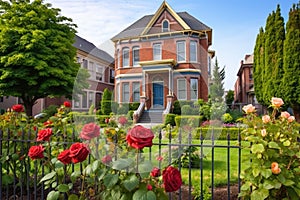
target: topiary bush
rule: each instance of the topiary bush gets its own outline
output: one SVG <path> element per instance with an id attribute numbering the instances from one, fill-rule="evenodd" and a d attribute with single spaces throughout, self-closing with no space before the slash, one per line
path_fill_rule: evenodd
<path id="1" fill-rule="evenodd" d="M 176 125 L 175 120 L 176 114 L 170 114 L 172 113 L 168 114 L 165 116 L 164 126 L 165 125 L 171 124 L 169 125 L 174 126 Z"/>
<path id="2" fill-rule="evenodd" d="M 181 114 L 184 115 L 192 115 L 193 111 L 193 107 L 192 109 L 190 105 L 185 105 L 181 107 Z"/>
<path id="3" fill-rule="evenodd" d="M 203 116 L 199 116 L 190 115 L 186 116 L 177 116 L 175 117 L 175 121 L 176 127 L 179 127 L 177 128 L 184 126 L 199 127 L 203 120 Z"/>

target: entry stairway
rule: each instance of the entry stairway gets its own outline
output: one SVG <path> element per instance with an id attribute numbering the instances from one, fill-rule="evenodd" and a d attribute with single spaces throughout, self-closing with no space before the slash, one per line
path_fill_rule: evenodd
<path id="1" fill-rule="evenodd" d="M 162 119 L 163 109 L 151 109 L 149 110 L 145 110 L 139 120 L 138 123 L 162 123 Z"/>

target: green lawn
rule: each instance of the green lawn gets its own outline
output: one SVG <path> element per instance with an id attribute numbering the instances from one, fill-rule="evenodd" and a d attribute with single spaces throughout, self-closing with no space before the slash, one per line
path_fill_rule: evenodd
<path id="1" fill-rule="evenodd" d="M 230 167 L 230 183 L 237 183 L 238 179 L 238 160 L 239 160 L 238 156 L 239 150 L 236 148 L 230 148 L 230 151 L 226 148 L 220 147 L 215 147 L 214 150 L 214 185 L 217 186 L 222 185 L 226 185 L 228 180 L 228 160 L 227 156 L 229 151 L 230 157 L 229 161 Z M 206 156 L 202 159 L 203 165 L 203 181 L 206 186 L 211 186 L 212 180 L 212 147 L 203 147 L 203 154 Z M 189 183 L 189 176 L 191 177 L 191 181 L 192 185 L 199 185 L 201 180 L 201 172 L 200 168 L 195 168 L 191 170 L 191 175 L 188 168 L 181 168 L 181 172 L 184 183 L 187 184 Z M 162 162 L 162 167 L 168 164 L 169 158 L 168 153 L 170 148 L 166 146 L 162 146 L 161 151 L 164 158 Z M 151 149 L 152 153 L 151 154 L 153 158 L 157 157 L 159 150 L 159 146 L 155 145 Z M 215 141 L 215 145 L 227 146 L 228 141 Z M 247 155 L 246 151 L 242 149 L 241 154 L 241 160 L 243 160 Z M 237 146 L 239 142 L 235 141 L 230 141 L 230 146 Z M 205 140 L 202 144 L 211 145 L 211 141 Z M 197 141 L 193 140 L 193 144 L 199 144 L 199 140 Z M 158 161 L 153 160 L 154 164 L 158 166 Z M 198 154 L 200 154 L 200 147 L 197 147 Z M 168 140 L 163 140 L 162 143 L 168 143 Z M 153 142 L 158 142 L 157 140 Z"/>

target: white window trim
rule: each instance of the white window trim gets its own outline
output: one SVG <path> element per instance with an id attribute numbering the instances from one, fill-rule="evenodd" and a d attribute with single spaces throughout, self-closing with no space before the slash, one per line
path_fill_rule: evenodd
<path id="1" fill-rule="evenodd" d="M 190 79 L 190 94 L 191 100 L 198 100 L 199 88 L 198 86 L 199 82 L 198 78 L 193 78 L 192 76 Z M 192 79 L 197 80 L 196 91 L 197 91 L 196 95 L 196 99 L 193 99 L 192 97 L 192 93 L 191 92 L 193 91 L 191 81 Z"/>
<path id="2" fill-rule="evenodd" d="M 191 40 L 190 43 L 190 58 L 189 58 L 191 63 L 197 63 L 198 61 L 198 45 L 197 41 L 193 40 Z M 196 60 L 191 60 L 191 51 L 192 53 L 191 48 L 191 44 L 194 43 L 196 44 L 196 49 L 194 50 L 196 50 L 195 54 L 196 58 Z"/>
<path id="3" fill-rule="evenodd" d="M 162 32 L 169 32 L 170 30 L 170 24 L 169 20 L 165 19 L 162 21 Z M 167 31 L 164 31 L 164 22 L 168 22 L 168 26 Z"/>
<path id="4" fill-rule="evenodd" d="M 152 46 L 152 50 L 153 48 L 152 52 L 153 56 L 153 60 L 161 60 L 162 58 L 162 44 L 160 43 L 154 43 Z M 159 59 L 155 59 L 154 48 L 156 46 L 158 46 L 159 44 L 160 50 L 160 58 Z"/>
<path id="5" fill-rule="evenodd" d="M 184 78 L 180 78 L 178 79 L 177 80 L 177 96 L 178 100 L 187 100 L 187 80 Z M 179 98 L 179 81 L 180 81 L 183 80 L 185 81 L 185 98 Z"/>
<path id="6" fill-rule="evenodd" d="M 134 46 L 132 49 L 132 62 L 134 67 L 136 67 L 141 66 L 137 63 L 136 65 L 134 62 L 134 55 L 135 49 L 136 51 L 137 49 L 140 54 L 139 50 L 140 51 L 140 47 L 138 46 Z M 139 61 L 138 62 L 140 61 L 140 55 L 139 57 Z"/>
<path id="7" fill-rule="evenodd" d="M 130 101 L 130 83 L 128 82 L 123 82 L 122 85 L 122 102 L 127 103 Z M 124 98 L 125 94 L 124 96 L 125 92 L 125 89 L 124 88 L 125 84 L 128 84 L 128 101 L 125 101 Z"/>
<path id="8" fill-rule="evenodd" d="M 177 61 L 178 63 L 182 63 L 186 62 L 186 41 L 182 40 L 178 40 L 180 41 L 176 41 L 176 49 Z M 177 55 L 179 55 L 178 50 L 179 50 L 178 47 L 179 42 L 180 43 L 184 43 L 184 60 L 180 61 L 178 61 L 179 56 Z"/>
<path id="9" fill-rule="evenodd" d="M 127 68 L 130 67 L 130 49 L 128 47 L 124 47 L 122 50 L 122 66 L 123 68 Z M 124 58 L 125 54 L 124 51 L 127 50 L 128 50 L 128 65 L 124 65 Z"/>

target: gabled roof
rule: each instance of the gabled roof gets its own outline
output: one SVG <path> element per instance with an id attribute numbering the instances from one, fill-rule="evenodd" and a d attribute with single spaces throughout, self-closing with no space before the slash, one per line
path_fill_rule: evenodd
<path id="1" fill-rule="evenodd" d="M 77 35 L 75 35 L 75 44 L 74 42 L 73 46 L 80 50 L 85 52 L 98 58 L 110 63 L 113 63 L 114 61 L 113 57 L 111 56 L 106 52 L 102 50 L 97 47 L 92 43 L 84 39 Z"/>
<path id="2" fill-rule="evenodd" d="M 212 29 L 188 13 L 186 12 L 180 12 L 176 13 L 166 2 L 163 2 L 159 9 L 157 11 L 154 15 L 148 15 L 144 16 L 122 31 L 111 39 L 112 41 L 116 41 L 122 39 L 128 39 L 137 38 L 143 35 L 146 35 L 149 28 L 151 28 L 156 21 L 164 10 L 167 10 L 178 22 L 183 28 L 184 30 L 188 31 L 192 31 L 203 32 L 211 34 L 212 30 Z"/>

